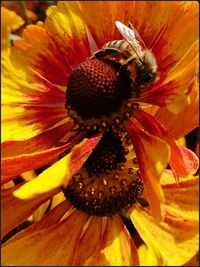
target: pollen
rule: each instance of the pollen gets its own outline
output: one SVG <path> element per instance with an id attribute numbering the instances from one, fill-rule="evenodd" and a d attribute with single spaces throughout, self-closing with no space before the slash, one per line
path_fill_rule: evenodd
<path id="1" fill-rule="evenodd" d="M 127 151 L 124 147 L 122 140 L 116 135 L 110 132 L 106 132 L 80 171 L 74 175 L 67 188 L 62 190 L 66 197 L 75 207 L 91 215 L 102 216 L 111 216 L 122 210 L 127 208 L 134 203 L 139 200 L 143 190 L 143 184 L 138 167 L 136 164 L 132 167 L 132 159 L 128 159 Z"/>

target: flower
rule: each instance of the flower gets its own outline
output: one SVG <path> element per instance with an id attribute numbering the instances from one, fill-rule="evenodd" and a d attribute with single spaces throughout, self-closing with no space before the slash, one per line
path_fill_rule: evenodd
<path id="1" fill-rule="evenodd" d="M 9 10 L 2 6 L 1 7 L 1 24 L 2 30 L 1 41 L 2 49 L 5 49 L 10 47 L 10 37 L 11 32 L 16 30 L 21 26 L 25 23 L 24 22 L 23 19 L 14 12 Z"/>
<path id="2" fill-rule="evenodd" d="M 36 23 L 38 19 L 39 20 L 42 20 L 45 16 L 45 11 L 49 5 L 55 3 L 54 1 L 11 1 L 2 1 L 1 4 L 8 9 L 13 11 L 15 12 L 25 20 L 27 24 Z"/>
<path id="3" fill-rule="evenodd" d="M 158 221 L 166 218 L 163 189 L 160 184 L 160 178 L 169 161 L 177 182 L 179 177 L 186 177 L 196 171 L 198 163 L 194 154 L 185 148 L 178 147 L 165 127 L 155 120 L 153 116 L 143 110 L 141 103 L 145 102 L 168 110 L 173 114 L 179 114 L 184 108 L 186 111 L 191 97 L 190 93 L 196 90 L 197 53 L 197 3 L 170 3 L 118 2 L 114 3 L 106 2 L 84 2 L 76 3 L 59 2 L 57 6 L 49 7 L 44 24 L 28 26 L 24 31 L 23 40 L 16 40 L 13 49 L 2 54 L 3 70 L 3 141 L 2 148 L 3 154 L 2 171 L 4 184 L 24 172 L 46 165 L 51 165 L 36 178 L 24 184 L 6 191 L 4 203 L 14 203 L 8 210 L 8 218 L 5 233 L 17 225 L 39 205 L 62 189 L 65 195 L 75 207 L 84 210 L 86 214 L 102 216 L 114 215 L 130 204 L 134 204 L 141 198 L 144 187 L 153 217 Z M 114 23 L 117 19 L 127 24 L 129 19 L 141 35 L 147 46 L 152 49 L 156 59 L 159 76 L 148 88 L 142 88 L 136 73 L 117 59 L 117 55 L 108 56 L 101 52 L 91 59 L 92 51 L 99 49 L 109 41 L 122 38 Z M 121 243 L 127 235 L 117 214 L 118 221 L 111 232 L 112 238 L 108 240 L 105 247 L 109 248 L 109 242 L 118 233 L 123 232 Z M 76 225 L 78 237 L 83 228 L 85 213 L 76 210 L 77 224 Z M 177 28 L 189 19 L 193 21 L 192 26 L 188 24 L 173 38 Z M 91 193 L 81 190 L 84 186 L 83 182 L 92 183 Z M 135 251 L 134 245 L 127 241 L 126 253 L 130 250 Z M 15 212 L 15 217 L 9 215 L 17 203 L 21 208 Z M 92 215 L 90 221 L 105 221 Z M 74 263 L 73 255 L 69 251 L 69 263 Z M 125 186 L 126 190 L 116 196 L 115 193 Z M 71 237 L 77 245 L 72 226 Z M 118 171 L 126 175 L 125 179 L 118 175 Z M 104 197 L 103 193 L 107 197 L 98 203 L 98 198 Z M 46 256 L 42 259 L 42 265 L 48 260 Z M 188 254 L 180 262 L 188 261 Z M 183 45 L 182 39 L 190 33 Z M 105 217 L 110 226 L 110 217 Z M 180 14 L 180 21 L 174 19 Z M 66 209 L 71 205 L 66 201 Z M 98 95 L 99 90 L 105 97 Z M 132 169 L 133 159 L 136 165 Z M 113 180 L 107 178 L 110 173 Z M 104 190 L 100 190 L 100 186 L 105 186 Z M 139 261 L 134 259 L 136 266 Z M 61 259 L 58 264 L 63 265 Z M 63 230 L 58 234 L 62 236 Z M 70 249 L 74 250 L 73 244 Z"/>
<path id="4" fill-rule="evenodd" d="M 48 213 L 40 220 L 14 236 L 3 245 L 2 252 L 3 265 L 38 265 L 42 266 L 49 265 L 68 266 L 72 265 L 101 266 L 121 266 L 125 265 L 136 266 L 162 266 L 183 265 L 198 251 L 198 178 L 181 179 L 178 187 L 174 180 L 173 176 L 170 171 L 163 174 L 161 181 L 165 196 L 165 203 L 163 207 L 164 217 L 164 222 L 157 224 L 154 221 L 148 206 L 144 207 L 138 203 L 133 208 L 129 210 L 130 218 L 143 241 L 142 245 L 136 248 L 137 240 L 134 235 L 131 237 L 119 214 L 111 217 L 102 217 L 92 216 L 88 217 L 86 213 L 76 209 L 66 200 L 63 201 Z M 23 210 L 24 216 L 29 212 L 28 205 L 20 205 L 20 201 L 8 209 L 14 209 L 18 212 Z M 39 204 L 40 200 L 37 198 L 29 202 L 29 208 Z M 13 203 L 13 199 L 10 194 L 9 203 Z M 13 214 L 12 219 L 17 218 L 16 214 Z M 8 220 L 11 216 L 7 216 Z"/>

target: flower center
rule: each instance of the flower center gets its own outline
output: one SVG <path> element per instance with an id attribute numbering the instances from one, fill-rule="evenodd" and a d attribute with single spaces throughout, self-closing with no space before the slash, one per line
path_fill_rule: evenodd
<path id="1" fill-rule="evenodd" d="M 85 165 L 89 176 L 93 176 L 94 175 L 99 176 L 113 169 L 116 169 L 118 164 L 126 161 L 126 159 L 124 156 L 124 149 L 120 140 L 114 135 L 109 132 L 108 132 L 103 135 L 103 136 L 100 142 L 95 149 L 95 150 L 88 159 Z"/>
<path id="2" fill-rule="evenodd" d="M 131 110 L 129 105 L 127 105 L 127 101 L 132 95 L 131 83 L 132 81 L 126 68 L 119 72 L 121 64 L 108 59 L 88 59 L 75 68 L 69 79 L 66 94 L 66 106 L 70 115 L 78 124 L 87 128 L 95 130 L 100 127 L 106 128 L 116 122 L 116 120 L 122 121 L 125 119 L 124 114 Z"/>
<path id="3" fill-rule="evenodd" d="M 66 197 L 75 207 L 91 215 L 102 216 L 111 216 L 134 203 L 139 199 L 143 191 L 143 183 L 140 177 L 139 169 L 137 165 L 137 161 L 130 159 L 129 145 L 123 144 L 121 140 L 117 136 L 110 132 L 106 132 L 80 171 L 74 175 L 67 188 L 62 190 Z"/>

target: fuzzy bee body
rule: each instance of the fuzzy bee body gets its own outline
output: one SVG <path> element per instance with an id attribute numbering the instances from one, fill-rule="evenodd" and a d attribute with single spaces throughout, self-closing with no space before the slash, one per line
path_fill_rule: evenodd
<path id="1" fill-rule="evenodd" d="M 124 38 L 125 39 L 119 40 L 114 40 L 107 43 L 102 47 L 102 49 L 94 53 L 93 57 L 98 58 L 109 57 L 107 58 L 113 59 L 123 65 L 121 69 L 126 68 L 131 72 L 131 79 L 132 77 L 134 87 L 137 87 L 139 90 L 146 87 L 153 82 L 154 82 L 157 76 L 157 67 L 156 60 L 154 56 L 151 51 L 147 49 L 144 43 L 139 35 L 131 24 L 131 28 L 130 28 L 121 23 L 117 21 L 116 25 L 118 29 Z"/>

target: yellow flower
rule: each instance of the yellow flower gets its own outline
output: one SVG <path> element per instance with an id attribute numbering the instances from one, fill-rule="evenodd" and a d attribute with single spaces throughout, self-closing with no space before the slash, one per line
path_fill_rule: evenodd
<path id="1" fill-rule="evenodd" d="M 10 40 L 9 35 L 10 37 L 11 32 L 16 30 L 21 26 L 24 24 L 24 20 L 13 11 L 11 11 L 2 6 L 1 7 L 1 30 L 2 28 L 1 37 L 1 45 L 2 49 L 4 49 L 10 47 Z"/>
<path id="2" fill-rule="evenodd" d="M 159 224 L 155 224 L 148 206 L 144 207 L 138 203 L 131 208 L 128 212 L 135 229 L 131 237 L 119 214 L 109 217 L 86 216 L 88 214 L 74 208 L 66 199 L 48 213 L 40 220 L 17 234 L 11 238 L 3 245 L 2 252 L 2 261 L 3 265 L 34 265 L 40 266 L 51 265 L 64 266 L 68 265 L 105 266 L 122 266 L 126 265 L 135 266 L 177 266 L 182 265 L 188 261 L 198 251 L 198 178 L 181 179 L 178 187 L 174 180 L 173 175 L 169 172 L 163 174 L 161 181 L 165 196 L 166 201 L 163 207 L 164 217 L 164 221 Z M 7 224 L 12 222 L 12 226 L 17 222 L 24 220 L 33 210 L 37 206 L 48 198 L 48 194 L 44 194 L 39 198 L 23 202 L 14 198 L 11 193 L 14 189 L 3 193 L 3 219 L 7 220 Z M 138 240 L 135 231 L 137 231 L 142 240 L 139 247 L 136 247 Z"/>
<path id="3" fill-rule="evenodd" d="M 195 254 L 197 249 L 197 236 L 196 201 L 191 207 L 191 213 L 187 212 L 191 196 L 196 193 L 197 178 L 186 178 L 198 169 L 198 161 L 194 153 L 183 147 L 178 147 L 168 131 L 165 115 L 161 125 L 152 115 L 163 109 L 178 118 L 182 111 L 192 109 L 190 102 L 197 87 L 196 75 L 197 69 L 198 10 L 196 2 L 122 2 L 60 2 L 48 9 L 44 24 L 28 26 L 24 31 L 22 40 L 16 40 L 11 51 L 4 51 L 2 55 L 3 76 L 2 81 L 2 122 L 3 126 L 2 137 L 2 182 L 7 183 L 22 173 L 46 165 L 46 169 L 33 180 L 3 191 L 3 213 L 7 214 L 7 220 L 3 227 L 4 235 L 20 223 L 44 202 L 60 191 L 60 186 L 67 199 L 39 221 L 5 243 L 4 264 L 75 265 L 137 265 L 143 262 L 119 215 L 124 210 L 128 213 L 139 234 L 146 245 L 145 253 L 155 256 L 155 265 L 183 264 Z M 127 66 L 121 50 L 115 53 L 99 52 L 93 56 L 95 52 L 108 42 L 123 39 L 114 22 L 121 21 L 128 26 L 129 20 L 137 30 L 148 48 L 152 50 L 156 63 L 145 68 L 146 60 L 141 50 L 140 56 L 133 51 L 135 64 Z M 180 177 L 186 177 L 180 180 L 179 187 L 174 183 L 161 186 L 160 178 L 169 162 L 177 183 Z M 168 187 L 173 189 L 182 196 L 180 202 L 173 199 L 168 203 Z M 181 201 L 185 191 L 189 192 L 185 207 Z M 189 234 L 182 237 L 177 227 L 181 228 Z M 151 214 L 157 222 L 164 221 L 159 224 L 153 223 Z M 147 77 L 155 78 L 152 82 L 146 81 Z M 176 251 L 175 257 L 171 257 L 171 250 Z M 133 35 L 134 30 L 125 29 Z M 188 123 L 188 129 L 192 129 L 193 125 Z M 182 132 L 187 131 L 185 123 Z M 182 136 L 181 129 L 177 135 Z M 148 103 L 151 107 L 141 104 Z M 144 202 L 149 206 L 144 208 Z M 67 254 L 63 251 L 67 247 Z M 141 203 L 143 197 L 146 201 Z M 175 205 L 180 205 L 180 210 Z"/>

